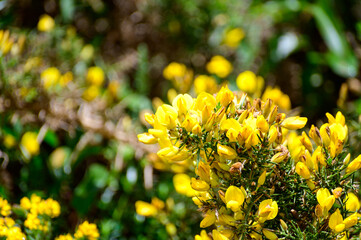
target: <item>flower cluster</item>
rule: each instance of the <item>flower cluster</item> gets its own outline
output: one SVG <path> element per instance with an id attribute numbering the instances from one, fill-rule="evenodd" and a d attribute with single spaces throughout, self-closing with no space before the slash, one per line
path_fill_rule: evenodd
<path id="1" fill-rule="evenodd" d="M 344 230 L 348 230 L 348 236 L 359 233 L 359 227 L 349 230 L 358 223 L 357 209 L 360 204 L 355 194 L 358 190 L 351 173 L 361 167 L 358 158 L 349 164 L 350 155 L 344 156 L 343 146 L 347 138 L 347 127 L 343 116 L 340 112 L 334 117 L 328 114 L 329 123 L 322 126 L 320 131 L 312 125 L 309 136 L 316 142 L 315 146 L 304 132 L 300 137 L 294 130 L 305 127 L 307 118 L 297 116 L 287 117 L 271 99 L 262 100 L 256 99 L 252 102 L 247 96 L 234 93 L 224 86 L 215 96 L 204 92 L 194 99 L 188 94 L 180 94 L 173 100 L 172 105 L 162 104 L 154 114 L 146 114 L 145 119 L 153 128 L 138 136 L 139 141 L 148 144 L 159 143 L 160 149 L 156 154 L 164 161 L 171 163 L 185 162 L 193 162 L 195 177 L 190 177 L 185 174 L 177 174 L 174 179 L 176 190 L 191 197 L 204 216 L 200 224 L 201 228 L 214 227 L 211 233 L 201 232 L 195 239 L 213 239 L 217 240 L 238 239 L 276 239 L 280 237 L 287 239 L 329 239 L 345 236 Z M 332 196 L 328 189 L 333 190 Z"/>
<path id="2" fill-rule="evenodd" d="M 86 221 L 79 225 L 77 230 L 73 236 L 70 234 L 61 235 L 54 239 L 59 240 L 74 240 L 72 239 L 79 240 L 95 240 L 99 238 L 99 232 L 96 225 L 87 221 Z"/>
<path id="3" fill-rule="evenodd" d="M 11 207 L 7 200 L 0 197 L 0 238 L 5 238 L 9 240 L 21 240 L 25 238 L 25 236 L 20 227 L 16 225 L 14 220 L 10 217 L 9 217 L 11 213 Z"/>
<path id="4" fill-rule="evenodd" d="M 49 232 L 50 220 L 51 219 L 59 216 L 61 211 L 60 206 L 58 202 L 50 198 L 44 200 L 34 194 L 29 198 L 25 197 L 21 199 L 20 203 L 20 207 L 26 211 L 26 219 L 24 223 L 25 227 L 31 230 L 39 230 L 43 232 Z"/>
<path id="5" fill-rule="evenodd" d="M 11 207 L 7 200 L 0 197 L 0 239 L 13 240 L 36 239 L 48 239 L 47 237 L 51 236 L 52 232 L 51 226 L 52 224 L 52 219 L 58 217 L 62 211 L 59 203 L 51 198 L 44 199 L 34 194 L 30 198 L 26 197 L 21 198 L 20 205 L 15 205 Z M 96 225 L 86 221 L 80 224 L 73 238 L 70 234 L 58 236 L 56 239 L 61 240 L 77 239 L 78 240 L 96 240 L 100 236 Z M 11 212 L 13 208 L 14 214 Z M 21 220 L 25 217 L 24 221 Z"/>

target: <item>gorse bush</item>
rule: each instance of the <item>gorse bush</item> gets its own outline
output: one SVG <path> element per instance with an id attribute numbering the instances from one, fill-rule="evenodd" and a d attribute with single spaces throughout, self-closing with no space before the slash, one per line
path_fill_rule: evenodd
<path id="1" fill-rule="evenodd" d="M 290 117 L 278 111 L 278 107 L 269 99 L 263 101 L 256 99 L 252 100 L 244 94 L 235 94 L 225 86 L 214 96 L 204 92 L 194 99 L 188 94 L 180 94 L 173 100 L 172 105 L 162 104 L 154 114 L 146 114 L 145 119 L 153 127 L 146 132 L 137 136 L 140 141 L 147 144 L 159 143 L 160 149 L 156 154 L 163 160 L 169 162 L 190 162 L 196 175 L 187 182 L 179 183 L 187 186 L 186 191 L 204 217 L 199 227 L 212 229 L 208 235 L 204 229 L 195 239 L 199 240 L 213 239 L 217 240 L 236 239 L 333 239 L 337 238 L 350 239 L 358 236 L 361 230 L 358 222 L 360 203 L 358 197 L 358 185 L 353 173 L 361 167 L 361 156 L 350 162 L 350 156 L 344 148 L 348 135 L 348 129 L 343 115 L 339 112 L 334 116 L 327 114 L 328 122 L 319 128 L 312 126 L 308 135 L 304 131 L 300 136 L 294 131 L 303 128 L 308 118 L 298 116 Z M 137 212 L 142 215 L 147 216 L 157 215 L 156 204 L 146 204 L 138 201 Z"/>

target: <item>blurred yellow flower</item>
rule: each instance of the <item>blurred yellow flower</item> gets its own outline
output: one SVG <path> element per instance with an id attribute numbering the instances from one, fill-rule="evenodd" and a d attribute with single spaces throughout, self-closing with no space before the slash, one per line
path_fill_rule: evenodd
<path id="1" fill-rule="evenodd" d="M 25 61 L 24 70 L 25 72 L 29 72 L 29 71 L 38 67 L 42 64 L 42 59 L 39 57 L 32 57 L 28 59 L 27 59 L 26 63 Z"/>
<path id="2" fill-rule="evenodd" d="M 240 28 L 234 28 L 226 32 L 223 40 L 224 44 L 232 48 L 236 48 L 244 37 L 245 35 L 244 31 Z"/>
<path id="3" fill-rule="evenodd" d="M 46 14 L 45 14 L 41 16 L 39 21 L 37 27 L 39 31 L 47 32 L 52 30 L 54 28 L 55 24 L 55 23 L 54 19 L 50 16 Z"/>
<path id="4" fill-rule="evenodd" d="M 245 71 L 241 73 L 240 73 L 237 78 L 236 81 L 237 85 L 240 90 L 245 92 L 251 95 L 255 95 L 257 97 L 259 96 L 264 86 L 264 80 L 262 77 L 258 76 L 256 76 L 253 72 L 249 71 Z"/>
<path id="5" fill-rule="evenodd" d="M 80 53 L 80 58 L 86 61 L 88 61 L 92 59 L 94 54 L 94 47 L 90 44 L 86 44 L 88 45 L 85 45 L 82 49 Z"/>
<path id="6" fill-rule="evenodd" d="M 15 146 L 16 142 L 16 140 L 14 136 L 10 134 L 5 134 L 4 138 L 3 143 L 6 148 L 11 148 Z"/>
<path id="7" fill-rule="evenodd" d="M 57 169 L 63 167 L 64 165 L 64 163 L 68 155 L 67 148 L 65 147 L 58 147 L 50 154 L 49 159 L 50 164 L 53 169 Z"/>
<path id="8" fill-rule="evenodd" d="M 59 235 L 59 236 L 54 239 L 56 240 L 73 240 L 73 237 L 69 234 L 65 234 L 67 235 Z"/>
<path id="9" fill-rule="evenodd" d="M 0 197 L 0 215 L 4 217 L 8 216 L 9 214 L 10 216 L 11 211 L 11 207 L 7 200 Z"/>
<path id="10" fill-rule="evenodd" d="M 288 95 L 283 93 L 278 87 L 274 88 L 268 86 L 262 96 L 262 100 L 265 101 L 268 99 L 268 98 L 273 100 L 274 102 L 274 104 L 278 105 L 280 108 L 287 111 L 291 109 L 291 103 L 290 99 Z"/>
<path id="11" fill-rule="evenodd" d="M 92 85 L 88 87 L 83 93 L 83 98 L 87 101 L 91 101 L 95 99 L 96 97 L 100 95 L 100 91 L 99 87 L 95 85 Z"/>
<path id="12" fill-rule="evenodd" d="M 171 80 L 177 78 L 183 78 L 187 71 L 187 67 L 183 64 L 175 62 L 171 62 L 165 69 L 164 67 L 163 74 L 164 78 L 168 79 L 166 80 Z"/>
<path id="13" fill-rule="evenodd" d="M 201 235 L 196 235 L 195 238 L 195 240 L 212 240 L 208 235 L 206 231 L 204 230 L 202 230 L 200 234 Z"/>
<path id="14" fill-rule="evenodd" d="M 198 94 L 202 93 L 200 92 L 205 92 L 213 94 L 218 90 L 218 86 L 216 81 L 213 77 L 205 75 L 200 75 L 195 78 L 194 83 L 195 92 Z"/>
<path id="15" fill-rule="evenodd" d="M 168 66 L 164 68 L 163 73 L 164 78 L 172 82 L 177 91 L 184 93 L 188 91 L 191 85 L 191 83 L 193 79 L 193 70 L 189 69 L 183 64 L 175 62 L 171 62 Z"/>
<path id="16" fill-rule="evenodd" d="M 7 238 L 5 239 L 10 240 L 21 240 L 26 239 L 26 237 L 24 233 L 23 234 L 20 228 L 18 228 L 20 227 L 14 226 L 8 229 L 6 235 L 7 233 Z"/>
<path id="17" fill-rule="evenodd" d="M 77 230 L 74 235 L 74 238 L 77 239 L 82 239 L 86 238 L 88 240 L 95 240 L 99 238 L 99 236 L 100 236 L 96 225 L 87 221 L 86 221 L 79 225 L 79 226 Z"/>
<path id="18" fill-rule="evenodd" d="M 10 36 L 10 34 L 9 30 L 0 30 L 0 57 L 1 55 L 3 56 L 7 55 L 7 54 L 12 48 L 14 41 Z"/>
<path id="19" fill-rule="evenodd" d="M 191 184 L 191 180 L 189 176 L 186 174 L 180 173 L 173 176 L 173 184 L 175 188 L 175 190 L 179 193 L 191 197 L 189 196 L 194 196 L 195 191 L 192 189 Z"/>
<path id="20" fill-rule="evenodd" d="M 24 150 L 31 156 L 36 155 L 39 153 L 40 145 L 38 141 L 37 140 L 37 133 L 33 132 L 26 132 L 22 137 L 21 142 L 22 143 L 20 143 Z"/>
<path id="21" fill-rule="evenodd" d="M 158 212 L 156 207 L 149 203 L 142 201 L 136 201 L 135 205 L 137 214 L 147 217 L 154 216 L 158 213 L 156 212 Z"/>
<path id="22" fill-rule="evenodd" d="M 214 74 L 221 78 L 225 78 L 226 77 L 232 72 L 233 68 L 232 64 L 225 58 L 222 56 L 221 56 L 218 55 L 211 58 L 210 62 L 207 63 L 206 68 L 209 73 Z"/>
<path id="23" fill-rule="evenodd" d="M 113 80 L 109 82 L 108 87 L 109 88 L 107 88 L 109 92 L 113 98 L 117 98 L 118 96 L 118 95 L 120 84 L 118 81 L 114 80 Z"/>
<path id="24" fill-rule="evenodd" d="M 51 87 L 55 86 L 58 82 L 61 76 L 61 74 L 59 70 L 55 67 L 52 67 L 48 68 L 41 73 L 41 80 L 43 85 L 45 89 L 49 89 Z"/>
<path id="25" fill-rule="evenodd" d="M 60 77 L 59 82 L 60 86 L 64 87 L 65 86 L 70 82 L 73 80 L 73 76 L 72 72 L 69 71 L 67 72 L 63 75 Z"/>
<path id="26" fill-rule="evenodd" d="M 104 81 L 105 77 L 104 72 L 101 67 L 95 66 L 94 66 L 89 68 L 87 74 L 86 79 L 89 84 L 96 86 L 98 86 L 98 87 L 102 85 Z"/>

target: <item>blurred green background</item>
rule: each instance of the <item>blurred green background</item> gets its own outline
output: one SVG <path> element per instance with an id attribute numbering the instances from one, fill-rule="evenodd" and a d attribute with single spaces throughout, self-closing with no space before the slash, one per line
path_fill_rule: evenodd
<path id="1" fill-rule="evenodd" d="M 145 146 L 137 141 L 136 134 L 144 132 L 147 126 L 143 118 L 143 113 L 153 111 L 159 101 L 170 102 L 168 89 L 174 88 L 179 93 L 183 92 L 163 77 L 163 70 L 170 62 L 181 62 L 193 71 L 192 78 L 207 73 L 206 65 L 214 55 L 221 55 L 232 63 L 233 71 L 225 78 L 214 76 L 218 84 L 227 82 L 232 90 L 237 90 L 236 79 L 239 73 L 249 69 L 264 78 L 266 86 L 278 87 L 290 97 L 293 111 L 309 118 L 309 124 L 325 120 L 325 113 L 342 109 L 351 120 L 350 149 L 355 153 L 359 153 L 361 101 L 360 63 L 361 53 L 361 2 L 357 0 L 320 0 L 316 1 L 296 0 L 273 1 L 229 0 L 204 1 L 184 0 L 139 0 L 135 1 L 113 0 L 50 0 L 44 1 L 0 0 L 0 29 L 10 30 L 11 39 L 20 46 L 20 39 L 26 39 L 22 51 L 12 48 L 10 53 L 1 55 L 0 118 L 1 134 L 0 155 L 2 162 L 0 170 L 0 194 L 11 202 L 18 202 L 21 197 L 37 193 L 45 197 L 50 196 L 61 202 L 62 214 L 56 222 L 55 235 L 73 230 L 81 220 L 87 219 L 96 223 L 103 239 L 192 239 L 200 230 L 196 208 L 190 199 L 175 192 L 172 180 L 174 172 L 186 171 L 157 164 L 156 147 Z M 167 203 L 162 215 L 155 218 L 147 218 L 136 214 L 134 204 L 137 200 L 150 201 L 153 196 Z M 44 78 L 41 74 L 49 67 L 56 67 L 62 76 L 68 72 L 72 72 L 72 79 L 68 85 L 44 88 Z M 38 154 L 27 156 L 21 143 L 22 136 L 28 131 L 36 132 L 40 150 Z M 44 13 L 55 19 L 55 28 L 48 32 L 37 30 L 39 20 Z M 91 66 L 101 67 L 105 79 L 95 86 L 86 74 Z M 241 29 L 244 36 L 233 44 L 227 44 L 227 34 L 233 29 Z M 0 49 L 4 50 L 5 42 L 0 40 Z M 175 234 L 169 222 L 177 228 Z M 189 87 L 191 93 L 195 96 L 193 88 Z"/>

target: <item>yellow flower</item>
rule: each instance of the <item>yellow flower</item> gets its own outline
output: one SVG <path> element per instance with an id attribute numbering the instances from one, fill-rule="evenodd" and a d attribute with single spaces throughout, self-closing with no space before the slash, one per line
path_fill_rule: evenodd
<path id="1" fill-rule="evenodd" d="M 359 210 L 361 206 L 358 198 L 354 193 L 350 192 L 348 192 L 344 200 L 345 205 L 346 203 L 346 208 L 348 211 L 355 212 Z"/>
<path id="2" fill-rule="evenodd" d="M 201 229 L 202 228 L 205 228 L 210 226 L 215 223 L 216 219 L 216 216 L 214 211 L 208 210 L 206 214 L 200 224 Z"/>
<path id="3" fill-rule="evenodd" d="M 151 203 L 151 204 L 157 208 L 159 210 L 163 209 L 165 207 L 165 203 L 163 201 L 156 197 L 153 197 Z"/>
<path id="4" fill-rule="evenodd" d="M 265 101 L 269 98 L 270 99 L 277 105 L 282 109 L 287 111 L 291 109 L 291 103 L 290 99 L 288 95 L 283 93 L 278 87 L 274 88 L 268 86 L 262 96 L 262 100 Z"/>
<path id="5" fill-rule="evenodd" d="M 229 208 L 234 212 L 235 212 L 239 211 L 246 197 L 244 188 L 243 190 L 235 186 L 229 186 L 225 194 L 225 198 L 226 204 L 228 209 Z"/>
<path id="6" fill-rule="evenodd" d="M 175 188 L 175 190 L 179 193 L 187 196 L 190 197 L 190 196 L 194 196 L 195 191 L 192 189 L 191 185 L 191 181 L 190 177 L 186 174 L 180 173 L 173 176 L 173 184 Z"/>
<path id="7" fill-rule="evenodd" d="M 73 240 L 73 237 L 69 234 L 65 234 L 67 235 L 59 235 L 59 236 L 54 239 L 56 240 Z"/>
<path id="8" fill-rule="evenodd" d="M 149 203 L 142 201 L 136 201 L 135 205 L 137 214 L 147 217 L 154 216 L 158 213 L 156 212 L 158 212 L 156 207 Z"/>
<path id="9" fill-rule="evenodd" d="M 146 144 L 154 144 L 158 142 L 156 138 L 151 134 L 147 133 L 142 133 L 144 134 L 139 134 L 137 135 L 138 141 L 139 141 Z"/>
<path id="10" fill-rule="evenodd" d="M 259 218 L 258 222 L 262 223 L 267 220 L 271 220 L 275 218 L 277 216 L 278 212 L 278 206 L 277 202 L 272 200 L 273 199 L 269 199 L 265 200 L 260 203 L 258 212 Z"/>
<path id="11" fill-rule="evenodd" d="M 28 154 L 31 156 L 37 155 L 39 152 L 40 146 L 37 140 L 37 133 L 33 132 L 26 132 L 22 137 L 21 142 L 22 143 L 20 143 L 22 147 L 26 152 Z"/>
<path id="12" fill-rule="evenodd" d="M 58 82 L 61 76 L 60 71 L 55 67 L 51 67 L 49 68 L 48 68 L 41 73 L 41 80 L 43 85 L 45 89 L 49 89 L 51 87 L 55 86 Z"/>
<path id="13" fill-rule="evenodd" d="M 94 54 L 94 47 L 90 44 L 86 44 L 88 45 L 85 45 L 82 49 L 80 53 L 80 58 L 86 61 L 88 61 L 92 59 Z"/>
<path id="14" fill-rule="evenodd" d="M 100 91 L 99 87 L 95 85 L 92 85 L 88 87 L 83 93 L 83 98 L 87 101 L 91 101 L 95 99 L 96 97 L 100 95 Z"/>
<path id="15" fill-rule="evenodd" d="M 77 230 L 74 235 L 75 240 L 76 239 L 80 239 L 85 238 L 89 240 L 95 240 L 99 238 L 99 233 L 96 225 L 87 221 L 86 221 L 79 225 L 79 226 Z"/>
<path id="16" fill-rule="evenodd" d="M 335 209 L 337 210 L 330 216 L 329 222 L 328 224 L 331 229 L 338 233 L 343 231 L 345 228 L 346 227 L 343 221 L 343 218 L 341 214 L 339 209 Z"/>
<path id="17" fill-rule="evenodd" d="M 316 196 L 317 196 L 317 200 L 321 207 L 323 207 L 327 209 L 328 212 L 332 207 L 335 201 L 335 196 L 330 194 L 329 190 L 325 188 L 322 188 L 318 190 Z"/>
<path id="18" fill-rule="evenodd" d="M 73 80 L 73 76 L 72 72 L 68 71 L 70 72 L 66 72 L 65 74 L 60 77 L 59 82 L 60 86 L 64 87 L 65 86 L 70 82 Z"/>
<path id="19" fill-rule="evenodd" d="M 37 27 L 39 31 L 47 32 L 52 30 L 54 28 L 55 24 L 54 19 L 50 16 L 46 14 L 45 14 L 41 16 L 39 21 Z"/>
<path id="20" fill-rule="evenodd" d="M 9 215 L 10 215 L 11 211 L 11 207 L 7 200 L 0 197 L 0 215 L 1 215 L 5 217 Z"/>
<path id="21" fill-rule="evenodd" d="M 306 124 L 307 122 L 307 118 L 305 117 L 301 117 L 297 116 L 295 117 L 291 117 L 287 118 L 283 121 L 281 126 L 287 129 L 291 130 L 295 130 L 303 128 Z"/>
<path id="22" fill-rule="evenodd" d="M 168 223 L 165 225 L 167 233 L 172 236 L 176 235 L 177 231 L 177 230 L 176 226 L 172 223 Z"/>
<path id="23" fill-rule="evenodd" d="M 24 226 L 29 229 L 32 230 L 38 230 L 47 232 L 47 228 L 44 222 L 43 222 L 38 218 L 37 214 L 33 213 L 28 213 L 27 216 L 26 220 L 24 222 Z"/>
<path id="24" fill-rule="evenodd" d="M 117 99 L 119 90 L 120 88 L 120 82 L 115 80 L 111 80 L 113 81 L 110 81 L 107 88 L 110 94 L 113 98 Z"/>
<path id="25" fill-rule="evenodd" d="M 271 159 L 271 162 L 279 163 L 286 159 L 288 156 L 288 152 L 278 152 L 280 153 L 276 153 Z"/>
<path id="26" fill-rule="evenodd" d="M 5 239 L 10 240 L 21 240 L 26 239 L 26 237 L 24 233 L 22 233 L 21 229 L 19 227 L 15 226 L 10 228 L 7 230 L 7 238 Z"/>
<path id="27" fill-rule="evenodd" d="M 350 163 L 349 164 L 346 169 L 346 174 L 348 174 L 358 170 L 361 168 L 361 155 L 360 155 Z"/>
<path id="28" fill-rule="evenodd" d="M 44 214 L 52 218 L 58 217 L 59 216 L 61 211 L 60 204 L 56 201 L 50 198 L 49 198 L 45 200 L 42 200 L 39 206 L 38 214 L 42 215 Z"/>
<path id="29" fill-rule="evenodd" d="M 155 114 L 156 118 L 160 125 L 167 127 L 169 129 L 175 128 L 176 124 L 176 120 L 178 116 L 178 114 L 175 108 L 167 104 L 163 104 L 162 106 L 158 108 Z"/>
<path id="30" fill-rule="evenodd" d="M 263 115 L 259 115 L 257 118 L 257 123 L 256 121 L 257 127 L 257 128 L 261 130 L 263 133 L 267 133 L 269 129 L 269 125 L 267 121 L 266 120 Z"/>
<path id="31" fill-rule="evenodd" d="M 305 132 L 303 130 L 302 135 L 300 138 L 301 143 L 304 145 L 309 152 L 313 152 L 313 147 L 311 142 L 309 138 Z"/>
<path id="32" fill-rule="evenodd" d="M 262 229 L 262 231 L 266 238 L 270 240 L 277 240 L 278 238 L 276 234 L 271 231 L 267 229 Z"/>
<path id="33" fill-rule="evenodd" d="M 210 181 L 210 166 L 207 164 L 201 161 L 200 161 L 198 165 L 198 166 L 195 171 L 198 176 L 200 176 L 200 177 L 202 180 L 207 182 L 208 184 Z"/>
<path id="34" fill-rule="evenodd" d="M 320 132 L 318 128 L 313 125 L 312 125 L 309 132 L 309 136 L 313 139 L 317 146 L 322 146 L 322 140 Z"/>
<path id="35" fill-rule="evenodd" d="M 194 190 L 199 191 L 205 191 L 209 190 L 210 187 L 208 183 L 204 181 L 199 179 L 191 178 L 191 186 Z"/>
<path id="36" fill-rule="evenodd" d="M 182 77 L 186 74 L 187 70 L 187 67 L 183 64 L 175 62 L 171 62 L 165 69 L 164 67 L 163 74 L 164 78 L 168 79 L 166 80 L 171 80 L 178 77 Z"/>
<path id="37" fill-rule="evenodd" d="M 236 151 L 232 148 L 224 145 L 218 144 L 217 147 L 217 152 L 220 156 L 225 158 L 228 159 L 232 160 L 236 158 L 238 156 Z"/>
<path id="38" fill-rule="evenodd" d="M 229 238 L 222 234 L 218 231 L 214 229 L 212 232 L 213 240 L 229 240 Z"/>
<path id="39" fill-rule="evenodd" d="M 5 147 L 7 148 L 11 148 L 15 146 L 16 142 L 16 141 L 15 137 L 10 134 L 5 134 L 3 142 Z"/>
<path id="40" fill-rule="evenodd" d="M 253 72 L 249 71 L 244 71 L 238 75 L 236 81 L 238 88 L 242 91 L 252 95 L 253 94 L 261 92 L 262 89 L 264 85 L 264 81 L 262 77 L 257 77 Z"/>
<path id="41" fill-rule="evenodd" d="M 202 92 L 205 92 L 213 94 L 216 93 L 218 86 L 216 81 L 213 77 L 205 75 L 200 75 L 196 77 L 194 81 L 194 88 L 196 93 L 199 94 Z"/>
<path id="42" fill-rule="evenodd" d="M 103 82 L 105 77 L 104 74 L 103 70 L 99 67 L 98 66 L 94 66 L 89 68 L 87 74 L 86 79 L 89 84 L 97 86 L 101 86 Z"/>
<path id="43" fill-rule="evenodd" d="M 334 189 L 333 188 L 332 192 L 336 199 L 340 197 L 341 197 L 343 189 L 340 187 L 338 187 Z"/>
<path id="44" fill-rule="evenodd" d="M 258 183 L 257 184 L 258 186 L 262 186 L 264 184 L 266 177 L 267 172 L 265 169 L 265 172 L 264 170 L 258 179 Z"/>
<path id="45" fill-rule="evenodd" d="M 65 161 L 69 155 L 70 153 L 69 149 L 66 147 L 60 147 L 58 148 L 57 148 L 50 154 L 49 159 L 50 164 L 53 169 L 58 169 L 64 166 Z"/>
<path id="46" fill-rule="evenodd" d="M 217 56 L 212 57 L 211 61 L 208 64 L 207 62 L 206 68 L 209 73 L 214 74 L 221 78 L 225 78 L 226 77 L 232 72 L 233 68 L 230 62 L 222 56 L 217 55 Z"/>
<path id="47" fill-rule="evenodd" d="M 202 230 L 200 234 L 201 235 L 196 235 L 195 238 L 195 240 L 212 240 L 208 235 L 206 231 L 204 230 Z"/>
<path id="48" fill-rule="evenodd" d="M 180 94 L 174 98 L 172 104 L 172 105 L 178 113 L 179 116 L 184 115 L 188 112 L 188 109 L 190 109 L 194 101 L 192 97 L 188 94 Z"/>
<path id="49" fill-rule="evenodd" d="M 229 90 L 227 84 L 226 86 L 221 88 L 221 89 L 218 93 L 216 97 L 216 101 L 221 103 L 222 106 L 226 107 L 233 101 L 234 97 L 234 96 L 233 92 Z"/>
<path id="50" fill-rule="evenodd" d="M 236 48 L 244 37 L 245 36 L 244 31 L 240 28 L 234 28 L 230 30 L 226 32 L 226 33 L 223 40 L 224 44 L 232 48 Z"/>

